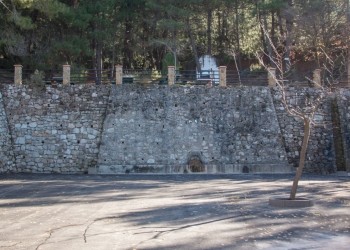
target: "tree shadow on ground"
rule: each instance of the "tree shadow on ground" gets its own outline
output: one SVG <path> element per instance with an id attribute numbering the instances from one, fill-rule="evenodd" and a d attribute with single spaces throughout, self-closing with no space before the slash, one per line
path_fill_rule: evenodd
<path id="1" fill-rule="evenodd" d="M 310 208 L 288 209 L 273 208 L 268 205 L 268 197 L 288 197 L 291 183 L 288 176 L 268 177 L 268 178 L 245 176 L 186 176 L 73 176 L 51 175 L 1 175 L 0 180 L 0 208 L 10 208 L 52 206 L 56 205 L 101 204 L 111 203 L 117 208 L 107 214 L 93 216 L 89 222 L 84 221 L 81 225 L 84 229 L 80 236 L 88 243 L 102 237 L 106 239 L 122 233 L 132 239 L 135 249 L 236 249 L 250 249 L 271 244 L 282 248 L 287 244 L 297 241 L 304 241 L 307 248 L 316 248 L 309 242 L 318 241 L 318 237 L 323 237 L 332 242 L 333 238 L 350 234 L 350 202 L 349 198 L 350 188 L 348 178 L 323 177 L 307 176 L 300 182 L 299 196 L 313 197 L 316 206 Z M 125 205 L 129 206 L 127 211 L 122 210 Z M 50 232 L 58 233 L 60 229 Z M 126 246 L 119 249 L 131 248 Z M 66 228 L 63 224 L 62 231 Z"/>

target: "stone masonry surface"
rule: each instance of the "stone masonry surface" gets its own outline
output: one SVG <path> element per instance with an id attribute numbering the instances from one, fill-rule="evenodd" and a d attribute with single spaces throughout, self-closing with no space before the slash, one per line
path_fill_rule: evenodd
<path id="1" fill-rule="evenodd" d="M 335 158 L 333 145 L 332 122 L 330 106 L 330 100 L 327 99 L 320 107 L 315 117 L 316 123 L 311 132 L 311 136 L 308 147 L 305 172 L 318 173 L 331 173 L 335 171 Z M 285 148 L 288 158 L 289 163 L 296 167 L 297 167 L 299 160 L 299 154 L 304 133 L 302 119 L 288 115 L 280 101 L 281 96 L 276 88 L 272 90 L 274 101 L 274 103 L 284 141 Z M 294 103 L 298 101 L 300 106 L 304 105 L 302 102 L 309 97 L 315 95 L 318 90 L 313 88 L 299 88 L 291 87 L 285 89 L 286 95 L 288 95 L 289 102 Z M 298 93 L 298 100 L 294 97 L 294 93 Z"/>
<path id="2" fill-rule="evenodd" d="M 82 85 L 75 87 L 62 87 L 58 89 L 49 87 L 45 91 L 33 90 L 26 87 L 21 87 L 9 86 L 4 93 L 4 101 L 10 126 L 17 169 L 18 172 L 64 172 L 75 173 L 86 172 L 88 167 L 95 166 L 98 153 L 99 141 L 106 106 L 108 99 L 109 87 L 87 87 Z"/>
<path id="3" fill-rule="evenodd" d="M 7 172 L 11 171 L 16 172 L 14 161 L 11 139 L 8 126 L 7 118 L 3 104 L 3 100 L 1 92 L 0 94 L 0 173 L 5 172 Z"/>
<path id="4" fill-rule="evenodd" d="M 204 164 L 206 172 L 212 173 L 219 172 L 229 173 L 242 172 L 244 167 L 249 172 L 289 172 L 288 164 L 276 115 L 274 111 L 269 89 L 259 87 L 235 89 L 192 87 L 140 87 L 132 86 L 113 89 L 111 102 L 108 107 L 98 164 L 102 170 L 120 173 L 131 172 L 146 172 L 177 173 L 192 172 L 186 166 L 191 157 L 197 156 Z"/>
<path id="5" fill-rule="evenodd" d="M 88 173 L 171 173 L 202 172 L 213 173 L 270 172 L 290 172 L 297 162 L 302 138 L 302 122 L 286 115 L 279 101 L 279 95 L 275 90 L 265 87 L 222 88 L 218 87 L 209 88 L 201 86 L 141 86 L 137 85 L 99 86 L 86 85 L 46 87 L 46 90 L 32 89 L 27 86 L 9 86 L 2 86 L 0 98 L 0 157 L 0 172 Z M 319 173 L 331 173 L 336 171 L 332 128 L 325 125 L 313 129 L 307 156 L 306 172 Z M 349 90 L 339 90 L 337 97 L 344 139 L 344 149 L 349 159 L 349 109 L 350 97 Z M 331 118 L 329 105 L 326 101 L 317 117 L 321 124 L 330 124 Z M 289 90 L 312 94 L 313 89 L 304 89 L 297 88 Z M 189 167 L 189 162 L 198 164 L 193 168 Z"/>
<path id="6" fill-rule="evenodd" d="M 344 146 L 344 153 L 347 171 L 349 171 L 350 169 L 350 91 L 348 90 L 343 89 L 339 91 L 337 101 L 338 99 L 338 105 L 340 112 L 341 128 L 343 133 L 342 134 Z"/>

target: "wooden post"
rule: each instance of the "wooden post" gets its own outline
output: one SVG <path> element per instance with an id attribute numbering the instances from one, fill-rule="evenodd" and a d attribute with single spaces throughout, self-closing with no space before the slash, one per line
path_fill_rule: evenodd
<path id="1" fill-rule="evenodd" d="M 276 69 L 271 67 L 269 67 L 268 70 L 268 86 L 271 87 L 275 87 L 276 85 Z"/>
<path id="2" fill-rule="evenodd" d="M 70 65 L 63 65 L 63 85 L 67 85 L 70 84 L 70 73 L 71 69 Z"/>
<path id="3" fill-rule="evenodd" d="M 115 68 L 115 77 L 116 85 L 121 85 L 123 81 L 123 69 L 122 65 L 116 65 Z"/>
<path id="4" fill-rule="evenodd" d="M 220 66 L 219 69 L 219 86 L 221 87 L 225 87 L 227 86 L 226 77 L 226 71 L 227 67 L 225 66 Z"/>
<path id="5" fill-rule="evenodd" d="M 175 84 L 175 66 L 168 66 L 168 85 L 170 86 Z"/>
<path id="6" fill-rule="evenodd" d="M 17 85 L 22 85 L 22 65 L 14 65 L 14 84 Z"/>
<path id="7" fill-rule="evenodd" d="M 319 69 L 315 69 L 313 72 L 313 83 L 314 87 L 319 88 L 322 86 L 321 83 L 322 85 L 321 80 L 321 70 Z"/>

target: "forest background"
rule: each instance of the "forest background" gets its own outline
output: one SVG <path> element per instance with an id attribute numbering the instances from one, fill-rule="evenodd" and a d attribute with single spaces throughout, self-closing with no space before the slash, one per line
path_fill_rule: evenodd
<path id="1" fill-rule="evenodd" d="M 180 69 L 193 70 L 199 67 L 199 57 L 206 54 L 216 56 L 219 65 L 226 65 L 230 68 L 249 71 L 261 69 L 255 55 L 257 51 L 264 51 L 266 64 L 271 64 L 268 59 L 275 57 L 268 36 L 283 58 L 286 67 L 293 66 L 294 76 L 306 75 L 316 68 L 321 68 L 327 56 L 335 58 L 348 54 L 350 13 L 348 0 L 164 0 L 0 0 L 0 68 L 7 69 L 12 68 L 14 64 L 22 64 L 25 68 L 44 70 L 61 68 L 63 64 L 69 64 L 76 68 L 102 70 L 121 63 L 126 69 L 151 69 L 160 71 L 173 63 L 175 55 Z M 334 61 L 340 73 L 345 70 L 344 60 Z"/>

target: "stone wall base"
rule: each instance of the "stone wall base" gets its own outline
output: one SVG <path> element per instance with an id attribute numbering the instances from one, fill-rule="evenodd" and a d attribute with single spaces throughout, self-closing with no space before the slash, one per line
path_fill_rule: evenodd
<path id="1" fill-rule="evenodd" d="M 198 172 L 192 172 L 187 165 L 139 165 L 135 166 L 129 165 L 122 165 L 106 166 L 102 165 L 98 167 L 89 168 L 88 174 L 129 174 L 133 173 L 142 174 L 182 174 L 186 173 L 205 174 L 231 174 L 252 173 L 256 174 L 261 173 L 293 173 L 293 167 L 284 164 L 236 164 L 214 165 L 205 165 L 204 171 Z"/>

